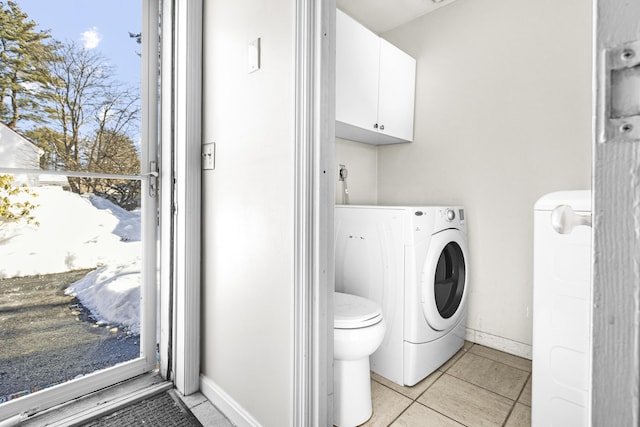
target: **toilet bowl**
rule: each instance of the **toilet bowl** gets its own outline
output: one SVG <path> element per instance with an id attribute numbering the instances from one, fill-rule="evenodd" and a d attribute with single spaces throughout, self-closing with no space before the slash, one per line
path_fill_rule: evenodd
<path id="1" fill-rule="evenodd" d="M 338 292 L 334 292 L 334 408 L 333 425 L 340 427 L 353 427 L 364 423 L 371 417 L 372 411 L 369 357 L 382 343 L 386 330 L 386 326 L 380 305 L 367 299 L 357 296 Z"/>

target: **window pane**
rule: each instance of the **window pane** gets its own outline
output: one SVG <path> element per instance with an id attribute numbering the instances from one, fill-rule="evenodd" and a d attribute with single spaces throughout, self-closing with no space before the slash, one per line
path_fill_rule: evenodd
<path id="1" fill-rule="evenodd" d="M 142 17 L 141 3 L 127 0 L 94 1 L 78 0 L 62 0 L 51 2 L 35 0 L 0 3 L 0 129 L 0 167 L 23 168 L 117 174 L 138 174 L 140 170 L 140 123 L 141 101 L 140 96 L 141 69 L 140 44 Z"/>

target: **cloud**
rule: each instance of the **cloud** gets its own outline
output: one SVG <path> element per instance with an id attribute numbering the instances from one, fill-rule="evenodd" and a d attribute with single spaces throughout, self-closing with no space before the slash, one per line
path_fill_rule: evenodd
<path id="1" fill-rule="evenodd" d="M 83 45 L 84 49 L 90 50 L 96 48 L 102 40 L 102 35 L 98 32 L 96 27 L 92 27 L 85 31 L 81 34 L 81 38 Z"/>

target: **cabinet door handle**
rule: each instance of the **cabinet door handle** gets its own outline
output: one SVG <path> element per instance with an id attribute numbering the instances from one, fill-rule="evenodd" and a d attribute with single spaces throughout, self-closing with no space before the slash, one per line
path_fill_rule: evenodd
<path id="1" fill-rule="evenodd" d="M 384 130 L 384 125 L 380 125 L 379 129 L 382 130 Z"/>

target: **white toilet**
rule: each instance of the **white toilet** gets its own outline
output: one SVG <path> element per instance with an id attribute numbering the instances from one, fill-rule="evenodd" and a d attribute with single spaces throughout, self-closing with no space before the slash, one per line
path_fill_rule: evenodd
<path id="1" fill-rule="evenodd" d="M 371 417 L 372 411 L 369 357 L 382 343 L 386 330 L 386 325 L 382 315 L 382 309 L 377 303 L 355 295 L 334 292 L 334 410 L 333 425 L 340 427 L 353 427 L 364 423 Z"/>

